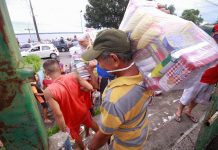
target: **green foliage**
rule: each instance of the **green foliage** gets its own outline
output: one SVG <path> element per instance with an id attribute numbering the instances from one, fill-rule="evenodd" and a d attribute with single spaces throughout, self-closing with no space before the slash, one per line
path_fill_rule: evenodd
<path id="1" fill-rule="evenodd" d="M 24 64 L 28 66 L 29 65 L 33 66 L 33 69 L 36 74 L 40 69 L 42 64 L 41 58 L 39 56 L 35 55 L 27 55 L 29 56 L 23 57 Z"/>
<path id="2" fill-rule="evenodd" d="M 200 12 L 199 10 L 191 9 L 186 9 L 188 10 L 184 10 L 181 17 L 184 19 L 194 22 L 196 25 L 201 25 L 199 24 L 203 22 L 203 18 L 201 17 Z"/>
<path id="3" fill-rule="evenodd" d="M 176 15 L 175 12 L 175 6 L 173 5 L 169 5 L 166 9 L 170 11 L 170 14 L 175 15 Z"/>
<path id="4" fill-rule="evenodd" d="M 100 108 L 97 108 L 94 113 L 94 116 L 96 116 L 100 114 Z"/>
<path id="5" fill-rule="evenodd" d="M 48 137 L 49 137 L 53 135 L 58 132 L 59 132 L 59 129 L 57 125 L 54 125 L 54 126 L 47 129 L 47 133 Z"/>
<path id="6" fill-rule="evenodd" d="M 86 26 L 89 27 L 97 28 L 98 29 L 103 27 L 112 28 L 110 27 L 117 28 L 118 28 L 121 22 L 125 12 L 129 0 L 88 0 L 89 4 L 89 5 L 86 6 L 86 12 L 84 16 L 87 22 Z"/>

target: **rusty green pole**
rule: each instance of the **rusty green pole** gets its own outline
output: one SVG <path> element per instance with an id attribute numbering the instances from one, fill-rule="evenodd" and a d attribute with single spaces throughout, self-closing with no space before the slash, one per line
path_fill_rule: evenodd
<path id="1" fill-rule="evenodd" d="M 212 106 L 209 108 L 207 113 L 203 125 L 202 123 L 201 129 L 199 133 L 195 148 L 195 150 L 217 150 L 218 148 L 218 116 L 216 115 L 218 112 L 218 86 L 217 86 L 214 93 L 213 92 L 212 99 Z"/>
<path id="2" fill-rule="evenodd" d="M 41 150 L 48 149 L 47 134 L 40 115 L 37 105 L 36 101 L 32 93 L 30 85 L 28 82 L 27 78 L 33 75 L 33 71 L 25 67 L 22 63 L 20 54 L 18 46 L 12 27 L 5 0 L 0 0 L 0 139 L 3 143 L 5 148 L 8 150 L 34 150 L 32 149 Z"/>

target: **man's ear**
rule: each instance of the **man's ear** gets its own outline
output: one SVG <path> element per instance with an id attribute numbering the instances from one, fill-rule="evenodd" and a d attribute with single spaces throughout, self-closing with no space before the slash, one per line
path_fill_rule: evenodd
<path id="1" fill-rule="evenodd" d="M 113 63 L 115 66 L 116 67 L 118 67 L 120 64 L 120 60 L 116 54 L 112 53 L 110 55 L 112 59 Z"/>

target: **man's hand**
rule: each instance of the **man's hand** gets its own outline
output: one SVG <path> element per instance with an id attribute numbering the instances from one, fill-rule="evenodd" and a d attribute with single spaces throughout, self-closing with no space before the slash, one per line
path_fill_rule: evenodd
<path id="1" fill-rule="evenodd" d="M 79 80 L 79 82 L 81 86 L 81 90 L 88 91 L 94 91 L 94 89 L 92 85 L 87 81 L 80 77 Z"/>
<path id="2" fill-rule="evenodd" d="M 94 150 L 98 149 L 104 145 L 110 138 L 112 134 L 105 134 L 99 130 L 95 135 L 94 137 L 90 142 L 88 146 L 88 149 L 90 150 Z"/>
<path id="3" fill-rule="evenodd" d="M 94 87 L 93 89 L 88 89 L 84 87 L 80 87 L 80 89 L 86 92 L 90 92 L 88 91 L 94 92 L 95 91 Z"/>
<path id="4" fill-rule="evenodd" d="M 168 14 L 170 14 L 170 11 L 166 9 L 164 5 L 158 4 L 157 3 L 157 8 L 162 11 Z"/>
<path id="5" fill-rule="evenodd" d="M 96 68 L 97 64 L 97 60 L 91 60 L 93 61 L 89 61 L 89 66 L 88 64 L 87 70 L 90 72 L 88 73 L 92 73 L 95 68 Z"/>
<path id="6" fill-rule="evenodd" d="M 99 89 L 98 77 L 96 76 L 95 76 L 94 72 L 93 72 L 97 65 L 97 60 L 91 60 L 93 61 L 89 61 L 89 65 L 88 65 L 87 69 L 90 75 L 90 79 L 89 80 L 91 84 L 95 89 Z"/>

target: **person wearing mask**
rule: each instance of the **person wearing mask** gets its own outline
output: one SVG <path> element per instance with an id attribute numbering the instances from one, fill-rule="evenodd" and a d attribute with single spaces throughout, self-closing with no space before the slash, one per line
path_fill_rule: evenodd
<path id="1" fill-rule="evenodd" d="M 148 128 L 147 107 L 150 100 L 154 92 L 147 90 L 143 80 L 142 76 L 133 61 L 133 53 L 130 47 L 130 42 L 126 33 L 120 30 L 116 29 L 107 29 L 98 33 L 95 40 L 93 44 L 87 51 L 82 54 L 82 58 L 87 61 L 97 59 L 98 62 L 101 68 L 107 70 L 107 72 L 112 74 L 116 76 L 115 79 L 110 82 L 105 89 L 102 97 L 103 101 L 100 110 L 101 114 L 100 121 L 100 128 L 88 145 L 88 149 L 95 150 L 99 148 L 105 144 L 108 140 L 113 135 L 114 139 L 113 144 L 113 149 L 118 150 L 126 149 L 135 150 L 143 148 L 148 134 Z"/>

